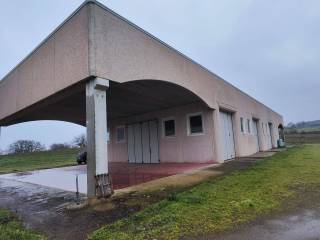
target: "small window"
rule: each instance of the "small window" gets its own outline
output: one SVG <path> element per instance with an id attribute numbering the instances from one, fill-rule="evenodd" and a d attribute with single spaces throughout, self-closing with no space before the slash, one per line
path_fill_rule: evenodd
<path id="1" fill-rule="evenodd" d="M 117 139 L 116 138 L 117 143 L 121 143 L 125 142 L 125 127 L 123 126 L 119 127 L 117 127 L 116 130 L 116 137 Z"/>
<path id="2" fill-rule="evenodd" d="M 244 133 L 244 122 L 242 117 L 241 116 L 240 121 L 241 132 Z"/>
<path id="3" fill-rule="evenodd" d="M 193 114 L 188 116 L 188 134 L 191 135 L 203 134 L 203 123 L 202 114 Z"/>
<path id="4" fill-rule="evenodd" d="M 165 119 L 167 120 L 163 120 L 163 135 L 166 137 L 171 137 L 175 136 L 175 120 L 173 119 Z"/>
<path id="5" fill-rule="evenodd" d="M 265 124 L 261 123 L 262 127 L 262 133 L 264 134 L 265 133 L 264 129 L 264 125 Z"/>
<path id="6" fill-rule="evenodd" d="M 251 124 L 250 119 L 247 119 L 247 126 L 248 132 L 250 135 L 251 131 Z"/>
<path id="7" fill-rule="evenodd" d="M 107 132 L 106 136 L 108 144 L 110 141 L 110 129 L 111 128 L 107 127 Z"/>

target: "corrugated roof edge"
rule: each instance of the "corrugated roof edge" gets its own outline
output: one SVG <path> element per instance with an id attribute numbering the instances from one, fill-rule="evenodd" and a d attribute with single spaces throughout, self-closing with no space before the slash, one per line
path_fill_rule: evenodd
<path id="1" fill-rule="evenodd" d="M 103 4 L 95 0 L 86 0 L 75 10 L 50 34 L 42 41 L 24 58 L 13 68 L 0 80 L 0 82 L 9 75 L 18 67 L 28 58 L 40 47 L 68 21 L 87 4 L 91 3 L 95 4 L 119 18 L 150 37 L 182 56 L 193 63 L 197 65 L 215 77 L 219 80 L 222 81 L 240 92 L 246 96 L 260 104 L 270 110 L 274 113 L 278 115 L 282 118 L 283 118 L 283 116 L 273 110 L 269 107 L 257 100 L 225 80 L 221 77 L 214 73 L 210 70 L 202 65 L 171 46 L 153 35 L 135 24 L 130 21 L 107 7 Z"/>

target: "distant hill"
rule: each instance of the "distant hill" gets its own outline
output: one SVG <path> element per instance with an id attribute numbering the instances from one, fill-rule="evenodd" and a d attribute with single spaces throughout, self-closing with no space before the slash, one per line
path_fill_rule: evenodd
<path id="1" fill-rule="evenodd" d="M 307 133 L 316 132 L 320 132 L 320 120 L 315 120 L 313 121 L 304 121 L 296 123 L 289 123 L 285 128 L 285 132 L 290 133 Z"/>

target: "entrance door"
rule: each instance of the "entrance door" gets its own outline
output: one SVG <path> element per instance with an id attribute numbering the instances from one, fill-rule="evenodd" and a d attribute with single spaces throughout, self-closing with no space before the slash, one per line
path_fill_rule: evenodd
<path id="1" fill-rule="evenodd" d="M 231 159 L 235 157 L 235 149 L 234 136 L 232 119 L 232 115 L 229 113 L 224 112 L 220 112 L 220 121 L 221 125 L 220 127 L 221 147 L 222 156 L 223 160 L 226 160 Z"/>
<path id="2" fill-rule="evenodd" d="M 159 152 L 158 129 L 158 125 L 157 121 L 153 120 L 154 121 L 147 121 L 139 123 L 132 124 L 127 126 L 128 132 L 128 157 L 130 163 L 159 163 Z"/>
<path id="3" fill-rule="evenodd" d="M 253 134 L 255 139 L 256 147 L 256 152 L 259 152 L 260 150 L 260 145 L 258 131 L 258 121 L 254 119 L 253 120 Z"/>

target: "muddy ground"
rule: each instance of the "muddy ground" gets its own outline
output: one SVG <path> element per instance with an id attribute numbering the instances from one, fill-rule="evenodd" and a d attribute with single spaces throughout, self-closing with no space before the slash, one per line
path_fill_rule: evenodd
<path id="1" fill-rule="evenodd" d="M 75 202 L 75 193 L 47 187 L 5 179 L 0 177 L 0 207 L 8 208 L 15 212 L 21 218 L 25 225 L 42 233 L 50 239 L 79 239 L 77 240 L 86 239 L 89 234 L 103 225 L 113 222 L 128 215 L 140 210 L 148 205 L 168 197 L 173 193 L 183 191 L 198 183 L 197 181 L 186 186 L 180 185 L 173 187 L 164 187 L 152 192 L 141 191 L 137 188 L 136 190 L 122 193 L 104 203 L 98 205 L 94 207 L 89 207 L 78 210 L 66 210 L 66 206 Z M 263 156 L 257 156 L 249 158 L 242 158 L 229 162 L 217 167 L 208 168 L 202 171 L 205 176 L 216 177 L 217 179 L 222 175 L 228 174 L 236 170 L 240 170 L 245 169 L 251 166 L 257 161 L 261 160 L 265 155 Z M 184 176 L 182 181 L 185 181 L 188 176 Z M 211 170 L 212 174 L 208 175 Z M 82 194 L 82 198 L 86 197 Z"/>

